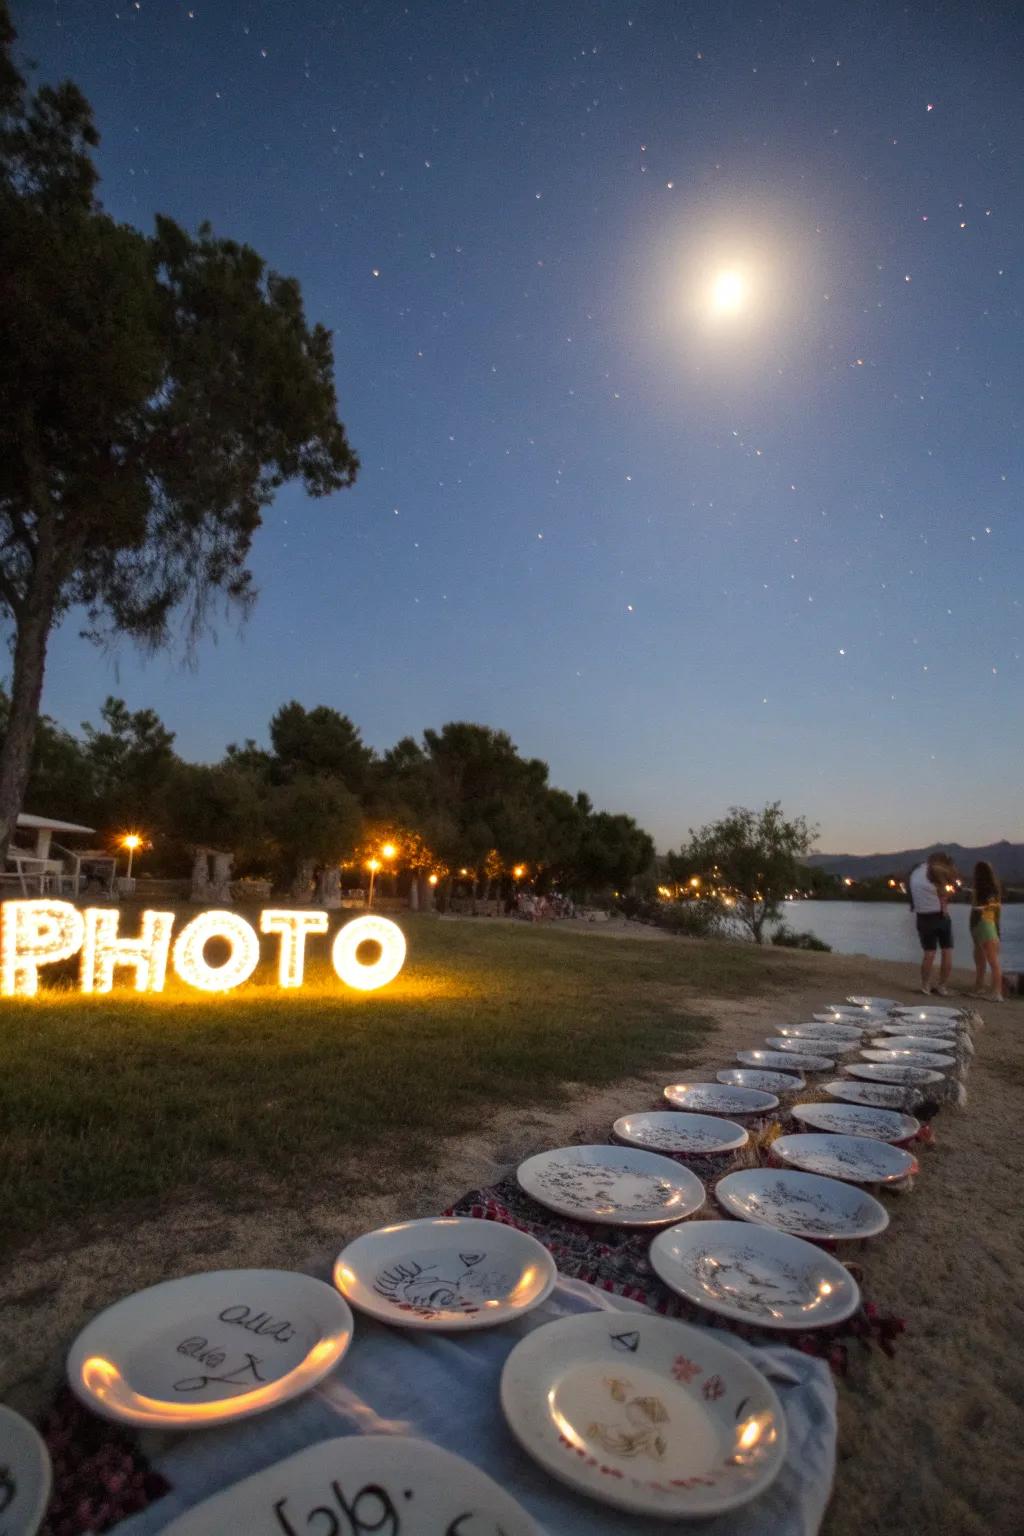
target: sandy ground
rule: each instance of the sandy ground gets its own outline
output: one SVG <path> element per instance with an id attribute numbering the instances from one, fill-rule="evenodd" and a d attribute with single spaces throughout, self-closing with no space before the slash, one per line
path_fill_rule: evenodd
<path id="1" fill-rule="evenodd" d="M 882 1311 L 906 1317 L 908 1328 L 891 1361 L 875 1350 L 855 1355 L 849 1379 L 840 1387 L 839 1465 L 824 1536 L 1009 1536 L 1024 1529 L 1024 1207 L 1020 1194 L 1024 1172 L 1024 1002 L 980 1007 L 987 1026 L 979 1032 L 966 1109 L 944 1111 L 936 1122 L 936 1144 L 922 1153 L 922 1173 L 912 1194 L 889 1197 L 893 1220 L 888 1232 L 859 1250 L 867 1291 Z M 617 1115 L 649 1105 L 667 1079 L 664 1071 L 623 1081 L 606 1091 L 577 1094 L 564 1110 L 492 1115 L 482 1134 L 452 1141 L 444 1161 L 444 1176 L 404 1174 L 353 1199 L 351 1190 L 365 1187 L 365 1170 L 343 1169 L 289 1210 L 252 1208 L 235 1214 L 195 1201 L 121 1229 L 52 1234 L 48 1252 L 31 1248 L 0 1276 L 0 1398 L 32 1415 L 59 1381 L 63 1351 L 87 1317 L 119 1296 L 177 1273 L 227 1266 L 324 1266 L 347 1240 L 377 1224 L 437 1212 L 468 1189 L 494 1180 L 529 1153 L 584 1134 L 604 1138 Z M 719 1030 L 697 1054 L 679 1058 L 679 1076 L 702 1077 L 782 1023 L 807 1018 L 818 1004 L 858 991 L 913 999 L 909 966 L 854 957 L 802 954 L 795 957 L 804 979 L 783 996 L 725 1001 L 680 992 L 680 1008 L 715 1018 Z M 623 933 L 610 925 L 571 924 L 578 932 Z M 661 935 L 631 925 L 624 931 L 644 941 Z"/>

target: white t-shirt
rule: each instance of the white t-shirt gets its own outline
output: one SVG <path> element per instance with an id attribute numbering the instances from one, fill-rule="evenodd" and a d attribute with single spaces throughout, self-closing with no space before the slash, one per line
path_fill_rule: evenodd
<path id="1" fill-rule="evenodd" d="M 926 863 L 921 863 L 911 873 L 909 879 L 909 887 L 914 914 L 939 913 L 943 909 L 939 892 L 928 876 Z"/>

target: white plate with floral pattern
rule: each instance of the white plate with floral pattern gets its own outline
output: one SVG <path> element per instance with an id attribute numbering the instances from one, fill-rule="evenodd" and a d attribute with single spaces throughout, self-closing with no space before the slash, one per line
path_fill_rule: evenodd
<path id="1" fill-rule="evenodd" d="M 794 1119 L 816 1130 L 835 1134 L 871 1137 L 893 1143 L 905 1141 L 916 1135 L 920 1128 L 920 1122 L 913 1116 L 867 1105 L 845 1103 L 835 1104 L 823 1102 L 793 1105 L 792 1114 Z"/>
<path id="2" fill-rule="evenodd" d="M 955 1037 L 941 1037 L 882 1034 L 872 1039 L 872 1046 L 889 1051 L 897 1051 L 901 1050 L 947 1052 L 956 1045 Z"/>
<path id="3" fill-rule="evenodd" d="M 706 1198 L 704 1186 L 691 1171 L 668 1158 L 638 1148 L 606 1145 L 580 1145 L 545 1151 L 526 1160 L 517 1169 L 517 1180 L 526 1193 L 547 1207 L 572 1219 L 638 1227 L 679 1221 L 702 1207 Z"/>
<path id="4" fill-rule="evenodd" d="M 845 1000 L 848 1005 L 860 1008 L 865 1011 L 871 1012 L 888 1013 L 896 1004 L 896 1000 L 889 998 L 858 995 L 851 995 Z"/>
<path id="5" fill-rule="evenodd" d="M 908 1152 L 876 1138 L 845 1134 L 799 1133 L 779 1137 L 772 1143 L 771 1152 L 787 1164 L 811 1173 L 855 1183 L 873 1183 L 882 1184 L 899 1182 L 919 1172 L 917 1160 Z"/>
<path id="6" fill-rule="evenodd" d="M 898 1047 L 882 1049 L 866 1048 L 861 1053 L 865 1060 L 914 1067 L 945 1069 L 956 1065 L 956 1057 L 936 1052 Z"/>
<path id="7" fill-rule="evenodd" d="M 655 1238 L 649 1249 L 649 1262 L 664 1283 L 679 1294 L 707 1310 L 744 1323 L 771 1328 L 805 1330 L 833 1325 L 851 1316 L 860 1303 L 859 1288 L 847 1269 L 835 1258 L 802 1239 L 771 1228 L 732 1221 L 700 1220 L 672 1227 Z"/>
<path id="8" fill-rule="evenodd" d="M 183 1515 L 166 1528 L 163 1536 L 218 1536 L 245 1531 L 246 1536 L 280 1536 L 284 1533 L 310 1532 L 332 1533 L 378 1532 L 406 1536 L 435 1536 L 442 1531 L 486 1536 L 542 1536 L 536 1523 L 501 1486 L 466 1460 L 431 1443 L 399 1434 L 377 1435 L 351 1434 L 315 1443 L 220 1492 Z"/>
<path id="9" fill-rule="evenodd" d="M 718 1071 L 716 1075 L 718 1083 L 725 1085 L 756 1090 L 773 1095 L 795 1092 L 807 1086 L 805 1080 L 800 1074 L 765 1070 L 761 1071 L 745 1068 L 730 1068 Z"/>
<path id="10" fill-rule="evenodd" d="M 725 1175 L 715 1187 L 715 1199 L 731 1214 L 744 1221 L 770 1226 L 812 1240 L 850 1240 L 870 1237 L 884 1231 L 890 1221 L 887 1211 L 875 1198 L 854 1185 L 828 1177 L 786 1169 L 756 1168 Z"/>
<path id="11" fill-rule="evenodd" d="M 915 1088 L 876 1082 L 860 1082 L 848 1078 L 831 1081 L 823 1085 L 823 1090 L 836 1099 L 853 1104 L 902 1110 L 906 1105 L 915 1105 L 922 1099 Z"/>
<path id="12" fill-rule="evenodd" d="M 779 1035 L 788 1039 L 828 1039 L 860 1041 L 865 1033 L 863 1026 L 823 1022 L 811 1022 L 778 1028 Z"/>
<path id="13" fill-rule="evenodd" d="M 201 1273 L 165 1282 L 128 1296 L 100 1313 L 80 1332 L 67 1357 L 69 1386 L 87 1406 L 108 1418 L 145 1428 L 186 1429 L 223 1423 L 262 1413 L 309 1390 L 340 1362 L 352 1341 L 353 1321 L 349 1306 L 333 1286 L 299 1272 L 245 1269 Z"/>
<path id="14" fill-rule="evenodd" d="M 726 1086 L 719 1083 L 680 1083 L 666 1086 L 662 1096 L 675 1107 L 689 1112 L 717 1114 L 728 1117 L 736 1115 L 763 1114 L 777 1107 L 780 1100 L 773 1091 L 761 1091 L 752 1086 Z"/>
<path id="15" fill-rule="evenodd" d="M 757 1369 L 717 1338 L 680 1322 L 647 1314 L 597 1312 L 564 1318 L 529 1333 L 509 1354 L 501 1376 L 501 1403 L 507 1422 L 523 1449 L 555 1477 L 599 1501 L 635 1513 L 675 1519 L 706 1517 L 735 1509 L 763 1493 L 783 1466 L 787 1439 L 784 1413 L 773 1389 Z"/>
<path id="16" fill-rule="evenodd" d="M 814 1054 L 792 1051 L 760 1050 L 737 1051 L 736 1060 L 746 1067 L 776 1069 L 784 1071 L 790 1068 L 802 1071 L 821 1071 L 835 1069 L 835 1059 Z"/>
<path id="17" fill-rule="evenodd" d="M 622 1142 L 657 1152 L 689 1154 L 706 1154 L 736 1150 L 747 1143 L 750 1133 L 737 1123 L 708 1115 L 675 1111 L 639 1112 L 621 1117 L 613 1125 L 613 1133 Z"/>
<path id="18" fill-rule="evenodd" d="M 558 1277 L 550 1252 L 531 1236 L 505 1224 L 475 1218 L 427 1218 L 384 1227 L 357 1238 L 340 1253 L 334 1265 L 334 1283 L 352 1305 L 386 1323 L 413 1328 L 464 1331 L 502 1324 L 529 1311 L 546 1299 Z"/>
<path id="19" fill-rule="evenodd" d="M 944 1072 L 914 1066 L 875 1062 L 844 1064 L 843 1071 L 852 1076 L 869 1081 L 888 1084 L 920 1087 L 944 1081 Z"/>
<path id="20" fill-rule="evenodd" d="M 764 1044 L 769 1049 L 799 1053 L 823 1054 L 827 1053 L 833 1056 L 839 1056 L 857 1051 L 860 1047 L 860 1039 L 852 1040 L 842 1037 L 827 1038 L 823 1036 L 795 1038 L 781 1037 L 766 1037 Z"/>
<path id="21" fill-rule="evenodd" d="M 50 1456 L 43 1440 L 33 1425 L 9 1407 L 0 1404 L 0 1532 L 16 1536 L 34 1536 L 45 1514 L 49 1502 L 52 1484 L 52 1470 Z"/>

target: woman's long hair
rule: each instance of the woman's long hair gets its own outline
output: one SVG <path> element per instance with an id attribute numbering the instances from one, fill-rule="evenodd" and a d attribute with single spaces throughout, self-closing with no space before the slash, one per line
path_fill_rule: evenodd
<path id="1" fill-rule="evenodd" d="M 973 897 L 974 905 L 979 906 L 995 901 L 1001 901 L 1001 894 L 999 882 L 991 863 L 984 861 L 980 861 L 975 864 L 973 875 Z"/>

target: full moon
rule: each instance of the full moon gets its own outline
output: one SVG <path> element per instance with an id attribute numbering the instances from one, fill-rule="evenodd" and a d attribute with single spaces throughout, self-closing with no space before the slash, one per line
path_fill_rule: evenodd
<path id="1" fill-rule="evenodd" d="M 725 270 L 718 274 L 712 286 L 712 306 L 716 312 L 724 314 L 737 312 L 743 305 L 748 293 L 747 285 L 742 275 L 737 270 Z"/>

